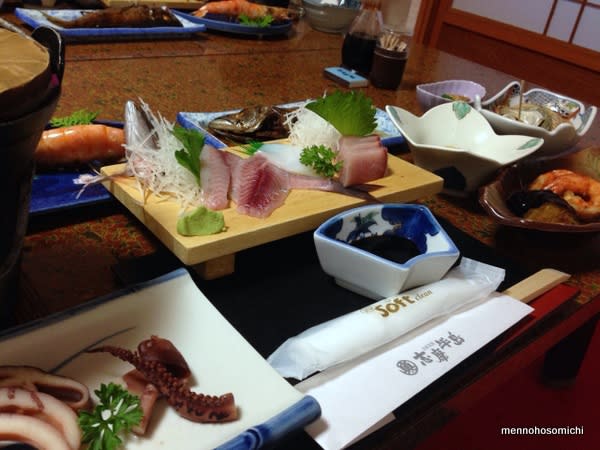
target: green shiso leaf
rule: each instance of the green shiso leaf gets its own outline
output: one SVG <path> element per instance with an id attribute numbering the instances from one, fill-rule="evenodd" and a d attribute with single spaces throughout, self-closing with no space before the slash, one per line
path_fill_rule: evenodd
<path id="1" fill-rule="evenodd" d="M 344 136 L 364 136 L 370 134 L 376 129 L 377 123 L 375 118 L 376 110 L 372 103 L 372 101 L 361 92 L 357 91 L 342 92 L 338 90 L 333 93 L 307 104 L 306 108 L 316 113 L 332 125 Z"/>
<path id="2" fill-rule="evenodd" d="M 71 115 L 62 117 L 55 117 L 50 120 L 50 125 L 54 127 L 64 127 L 78 125 L 85 125 L 90 124 L 98 117 L 98 112 L 94 112 L 83 109 L 73 112 Z"/>
<path id="3" fill-rule="evenodd" d="M 200 174 L 200 154 L 203 147 L 205 138 L 203 134 L 197 130 L 184 128 L 176 125 L 171 133 L 183 144 L 183 148 L 175 151 L 175 156 L 178 163 L 191 172 L 196 179 L 198 185 L 201 185 Z"/>

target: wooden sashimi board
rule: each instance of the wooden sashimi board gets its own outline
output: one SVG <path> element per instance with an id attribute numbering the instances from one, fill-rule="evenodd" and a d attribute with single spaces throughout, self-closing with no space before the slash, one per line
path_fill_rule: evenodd
<path id="1" fill-rule="evenodd" d="M 108 7 L 123 7 L 135 4 L 137 5 L 158 6 L 165 6 L 176 9 L 180 9 L 195 10 L 204 4 L 204 1 L 198 0 L 123 0 L 101 0 L 104 5 Z"/>
<path id="2" fill-rule="evenodd" d="M 190 266 L 213 261 L 220 261 L 216 267 L 203 274 L 206 278 L 217 278 L 219 273 L 211 274 L 210 271 L 219 272 L 223 275 L 233 272 L 233 256 L 236 252 L 272 241 L 315 229 L 327 219 L 340 212 L 364 204 L 364 200 L 335 193 L 311 190 L 291 190 L 284 204 L 273 212 L 270 217 L 261 219 L 239 214 L 235 211 L 235 205 L 223 210 L 227 231 L 213 235 L 189 237 L 179 235 L 175 229 L 181 206 L 176 201 L 149 195 L 145 203 L 133 177 L 115 176 L 102 184 L 126 207 L 168 248 L 185 264 Z M 388 175 L 369 184 L 379 186 L 370 193 L 379 200 L 385 202 L 408 202 L 440 192 L 443 186 L 443 181 L 440 177 L 390 154 L 388 164 Z M 102 173 L 109 176 L 122 174 L 125 164 L 102 167 Z M 223 264 L 228 267 L 218 267 Z"/>

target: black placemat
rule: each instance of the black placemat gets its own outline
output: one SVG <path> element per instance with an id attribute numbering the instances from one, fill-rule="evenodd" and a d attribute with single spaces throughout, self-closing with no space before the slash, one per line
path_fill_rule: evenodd
<path id="1" fill-rule="evenodd" d="M 236 257 L 236 269 L 233 275 L 212 281 L 196 280 L 199 287 L 220 311 L 265 358 L 286 339 L 312 326 L 371 304 L 373 300 L 354 293 L 337 285 L 330 276 L 324 273 L 319 265 L 311 233 L 305 233 L 294 237 L 239 253 Z M 501 267 L 506 268 L 506 278 L 498 290 L 503 290 L 529 275 L 519 268 L 516 263 L 500 256 L 492 249 L 445 222 L 441 220 L 443 226 L 464 256 Z"/>
<path id="2" fill-rule="evenodd" d="M 198 286 L 210 300 L 243 336 L 266 358 L 286 339 L 312 326 L 371 304 L 373 300 L 354 293 L 337 285 L 332 278 L 323 272 L 319 264 L 311 231 L 236 253 L 235 274 L 211 281 L 203 280 L 190 270 Z M 444 219 L 437 218 L 464 256 L 506 269 L 506 277 L 499 290 L 503 290 L 530 275 L 515 262 L 499 255 L 496 251 L 458 229 Z M 156 254 L 115 266 L 115 271 L 126 285 L 152 278 L 181 266 L 177 259 L 167 250 L 163 249 Z"/>

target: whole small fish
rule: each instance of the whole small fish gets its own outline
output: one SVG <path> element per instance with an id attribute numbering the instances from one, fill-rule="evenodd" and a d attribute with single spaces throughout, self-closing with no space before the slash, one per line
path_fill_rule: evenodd
<path id="1" fill-rule="evenodd" d="M 289 135 L 289 130 L 285 125 L 285 118 L 286 114 L 292 111 L 292 108 L 285 108 L 274 106 L 255 106 L 242 109 L 239 112 L 227 114 L 213 119 L 208 125 L 209 129 L 216 134 L 229 140 L 234 143 L 247 143 L 253 141 L 259 141 L 272 140 L 284 138 Z"/>
<path id="2" fill-rule="evenodd" d="M 84 11 L 79 18 L 71 20 L 66 20 L 43 13 L 49 21 L 64 28 L 130 28 L 173 27 L 182 27 L 182 24 L 168 8 L 164 6 L 158 7 L 151 7 L 144 5 L 129 5 L 131 6 L 109 8 L 95 11 Z"/>

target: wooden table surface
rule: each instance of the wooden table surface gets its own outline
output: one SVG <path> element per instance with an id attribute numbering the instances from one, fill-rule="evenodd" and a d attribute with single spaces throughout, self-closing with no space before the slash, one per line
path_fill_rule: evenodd
<path id="1" fill-rule="evenodd" d="M 342 36 L 314 31 L 302 19 L 288 36 L 260 39 L 213 32 L 202 33 L 183 39 L 148 41 L 90 42 L 67 42 L 62 94 L 55 115 L 65 115 L 82 108 L 101 112 L 98 118 L 122 121 L 125 101 L 140 98 L 172 121 L 180 111 L 219 111 L 261 104 L 276 104 L 317 97 L 340 87 L 321 75 L 324 67 L 340 65 Z M 97 206 L 31 217 L 22 257 L 21 293 L 14 312 L 14 322 L 21 323 L 66 309 L 117 289 L 120 285 L 112 270 L 113 265 L 153 254 L 161 246 L 154 237 L 127 211 L 114 201 Z M 532 273 L 547 266 L 572 274 L 567 284 L 580 292 L 563 312 L 563 317 L 548 326 L 539 338 L 554 333 L 542 349 L 547 349 L 598 313 L 600 286 L 600 234 L 572 235 L 532 232 L 500 226 L 487 216 L 474 198 L 460 199 L 437 195 L 418 200 L 439 216 L 471 237 Z M 469 79 L 484 85 L 489 93 L 495 93 L 514 77 L 430 48 L 413 45 L 401 86 L 395 91 L 382 90 L 370 86 L 361 90 L 380 108 L 394 104 L 420 114 L 414 87 L 420 83 L 449 79 Z M 406 429 L 384 432 L 379 442 L 369 442 L 369 448 L 396 448 L 396 439 L 406 439 Z M 600 145 L 600 126 L 597 120 L 579 146 Z M 0 15 L 27 30 L 6 8 Z M 560 91 L 560 86 L 544 86 L 550 89 Z"/>

